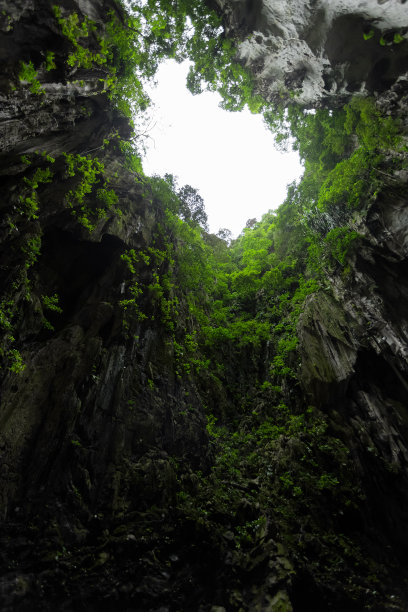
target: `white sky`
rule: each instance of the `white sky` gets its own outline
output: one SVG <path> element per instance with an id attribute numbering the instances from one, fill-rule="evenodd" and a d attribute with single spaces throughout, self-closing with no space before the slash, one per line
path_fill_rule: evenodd
<path id="1" fill-rule="evenodd" d="M 157 87 L 147 89 L 156 107 L 153 114 L 155 125 L 148 133 L 150 137 L 146 139 L 147 151 L 143 164 L 146 175 L 171 173 L 178 178 L 178 186 L 188 184 L 197 189 L 204 200 L 211 233 L 216 233 L 220 228 L 227 227 L 236 236 L 241 232 L 247 220 L 254 217 L 259 220 L 266 211 L 279 207 L 286 195 L 286 186 L 301 175 L 303 170 L 296 152 L 283 153 L 274 149 L 273 136 L 265 127 L 261 116 L 251 114 L 248 110 L 238 113 L 225 112 L 218 105 L 221 98 L 218 94 L 207 92 L 194 97 L 185 86 L 189 63 L 178 64 L 173 60 L 167 60 L 156 73 Z"/>

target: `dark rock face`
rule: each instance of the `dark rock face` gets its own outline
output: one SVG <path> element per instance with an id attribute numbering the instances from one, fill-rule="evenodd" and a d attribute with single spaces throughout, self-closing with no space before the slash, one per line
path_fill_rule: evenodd
<path id="1" fill-rule="evenodd" d="M 334 516 L 331 494 L 320 497 L 319 518 L 346 534 L 358 532 L 373 559 L 388 570 L 378 578 L 388 598 L 373 590 L 355 599 L 340 582 L 347 574 L 335 554 L 325 558 L 300 530 L 289 554 L 273 510 L 265 519 L 245 498 L 263 488 L 261 474 L 253 474 L 241 488 L 237 512 L 245 524 L 265 520 L 249 546 L 236 547 L 230 524 L 220 533 L 211 532 L 203 515 L 183 515 L 175 502 L 180 485 L 195 498 L 200 473 L 210 473 L 214 454 L 205 425 L 204 404 L 208 401 L 229 403 L 226 391 L 206 387 L 192 376 L 177 374 L 176 357 L 168 329 L 158 317 L 147 320 L 126 314 L 119 302 L 129 296 L 130 274 L 122 255 L 129 249 L 140 250 L 152 245 L 164 213 L 140 176 L 130 170 L 112 134 L 129 135 L 128 123 L 106 98 L 98 71 L 66 68 L 66 44 L 48 2 L 22 0 L 3 6 L 0 51 L 4 69 L 0 83 L 1 201 L 0 248 L 1 330 L 6 365 L 1 372 L 0 441 L 0 544 L 0 603 L 5 612 L 31 610 L 223 611 L 358 610 L 406 610 L 408 598 L 405 581 L 407 548 L 408 370 L 406 176 L 401 172 L 360 220 L 358 229 L 365 237 L 364 248 L 357 252 L 347 280 L 334 271 L 330 281 L 334 293 L 311 295 L 299 323 L 302 390 L 286 389 L 287 401 L 313 404 L 327 416 L 330 430 L 342 439 L 350 452 L 354 479 L 359 485 L 359 505 L 349 504 L 347 513 Z M 401 3 L 359 3 L 358 11 L 347 2 L 333 8 L 332 3 L 219 3 L 232 29 L 257 33 L 242 45 L 242 59 L 254 68 L 261 46 L 273 51 L 258 69 L 260 89 L 272 97 L 283 78 L 287 89 L 301 89 L 301 100 L 306 104 L 343 101 L 367 69 L 370 75 L 361 91 L 381 91 L 397 79 L 398 83 L 379 100 L 387 111 L 405 117 L 403 73 L 407 41 L 394 47 L 358 37 L 368 24 L 384 34 L 402 29 L 406 14 Z M 76 187 L 67 169 L 67 155 L 97 151 L 118 198 L 121 215 L 108 208 L 90 233 L 81 221 L 80 205 L 68 206 L 67 193 Z M 118 8 L 112 0 L 63 0 L 62 10 L 91 18 L 101 29 L 108 10 Z M 280 458 L 302 458 L 308 447 L 278 440 L 267 458 L 269 471 Z M 18 77 L 22 62 L 35 64 L 44 94 L 33 93 Z M 249 359 L 244 356 L 230 367 L 235 381 L 252 376 L 259 364 L 245 372 Z M 315 557 L 334 565 L 333 580 L 323 585 L 325 573 L 316 563 L 311 570 L 304 560 Z M 54 48 L 56 69 L 45 71 L 44 51 Z M 138 273 L 148 282 L 154 271 L 139 261 Z M 358 30 L 347 52 L 343 43 L 344 32 Z M 293 49 L 293 70 L 282 59 L 289 43 Z M 44 296 L 59 295 L 58 308 L 47 308 Z M 363 561 L 344 551 L 353 570 Z M 350 55 L 361 53 L 361 62 L 350 66 Z M 43 172 L 36 188 L 31 188 L 36 170 Z M 26 368 L 18 374 L 18 354 L 22 355 Z M 29 197 L 38 199 L 38 211 L 29 208 Z M 189 325 L 181 307 L 179 326 Z M 278 37 L 281 42 L 283 56 L 276 52 Z"/>
<path id="2" fill-rule="evenodd" d="M 154 553 L 151 525 L 159 533 L 165 510 L 150 514 L 146 523 L 143 518 L 146 508 L 166 508 L 175 495 L 176 460 L 191 470 L 203 469 L 208 463 L 209 451 L 200 399 L 192 383 L 177 380 L 168 333 L 161 325 L 135 321 L 125 324 L 120 300 L 126 297 L 130 272 L 121 257 L 127 248 L 139 250 L 149 245 L 161 213 L 137 176 L 124 167 L 125 159 L 114 143 L 100 153 L 105 175 L 112 180 L 120 200 L 121 216 L 108 211 L 90 234 L 66 206 L 66 194 L 70 187 L 63 155 L 83 155 L 99 149 L 115 133 L 125 138 L 129 133 L 128 121 L 111 106 L 97 72 L 78 68 L 67 74 L 65 40 L 53 14 L 51 3 L 39 0 L 4 5 L 0 50 L 5 69 L 2 76 L 1 183 L 2 187 L 1 264 L 2 313 L 9 308 L 14 334 L 11 351 L 18 350 L 26 366 L 20 374 L 2 369 L 0 422 L 2 547 L 1 609 L 5 610 L 30 609 L 79 609 L 88 598 L 90 609 L 111 609 L 111 604 L 100 604 L 112 589 L 120 595 L 112 581 L 99 596 L 84 577 L 79 588 L 72 581 L 67 591 L 57 562 L 66 547 L 84 546 L 87 567 L 102 568 L 108 559 L 117 558 L 117 578 L 121 583 L 121 597 L 127 599 L 126 573 L 132 576 L 132 583 L 143 581 Z M 49 73 L 40 67 L 36 74 L 45 93 L 36 94 L 18 80 L 21 61 L 43 66 L 46 49 L 60 49 L 55 55 L 56 68 Z M 35 170 L 52 167 L 53 179 L 37 186 L 38 214 L 27 215 L 20 212 L 20 196 L 25 197 L 25 176 L 30 181 Z M 108 10 L 117 8 L 115 2 L 60 2 L 63 11 L 89 17 L 101 26 Z M 139 600 L 163 596 L 169 580 L 160 566 L 139 588 Z M 97 556 L 92 551 L 115 523 L 117 550 Z M 57 294 L 62 312 L 46 310 L 41 297 Z M 27 255 L 27 240 L 38 239 Z M 3 341 L 11 332 L 7 325 L 2 327 Z M 136 531 L 123 516 L 132 516 Z M 145 602 L 137 609 L 148 609 Z"/>
<path id="3" fill-rule="evenodd" d="M 321 404 L 335 405 L 337 401 L 350 405 L 350 415 L 358 405 L 365 413 L 352 420 L 353 426 L 358 428 L 353 437 L 363 439 L 367 450 L 380 456 L 401 472 L 401 478 L 405 478 L 407 453 L 407 415 L 404 407 L 408 390 L 407 337 L 408 326 L 404 312 L 407 293 L 407 270 L 406 176 L 404 172 L 384 178 L 385 186 L 382 193 L 354 225 L 364 237 L 364 242 L 354 256 L 352 267 L 347 276 L 333 275 L 330 283 L 335 299 L 322 295 L 311 296 L 301 318 L 299 329 L 303 352 L 301 377 L 306 391 Z M 378 441 L 374 444 L 370 439 L 370 431 Z"/>
<path id="4" fill-rule="evenodd" d="M 301 378 L 304 390 L 311 400 L 325 407 L 329 414 L 332 427 L 343 435 L 352 453 L 354 468 L 360 475 L 366 497 L 364 511 L 365 532 L 383 543 L 384 549 L 394 549 L 402 564 L 399 552 L 408 546 L 405 531 L 396 526 L 405 524 L 407 503 L 408 415 L 406 409 L 408 396 L 407 325 L 405 312 L 407 272 L 406 173 L 402 170 L 393 176 L 384 174 L 384 185 L 377 199 L 354 222 L 354 226 L 364 237 L 354 255 L 346 274 L 334 271 L 330 277 L 331 296 L 321 293 L 310 296 L 299 322 L 302 362 Z M 399 110 L 402 121 L 406 121 L 403 94 L 399 101 Z"/>

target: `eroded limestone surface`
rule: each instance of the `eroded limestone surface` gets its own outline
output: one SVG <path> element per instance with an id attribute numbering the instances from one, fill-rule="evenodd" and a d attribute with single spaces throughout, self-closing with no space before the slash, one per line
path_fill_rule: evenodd
<path id="1" fill-rule="evenodd" d="M 408 7 L 400 0 L 371 1 L 289 0 L 260 0 L 252 2 L 215 0 L 223 13 L 228 31 L 237 34 L 242 40 L 239 46 L 238 58 L 255 76 L 258 89 L 268 100 L 278 101 L 295 99 L 303 105 L 310 107 L 329 104 L 341 105 L 354 94 L 369 94 L 384 91 L 406 71 L 408 52 Z"/>

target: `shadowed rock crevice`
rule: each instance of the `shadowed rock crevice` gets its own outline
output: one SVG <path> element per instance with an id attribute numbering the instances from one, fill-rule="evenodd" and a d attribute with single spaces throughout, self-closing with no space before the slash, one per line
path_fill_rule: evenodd
<path id="1" fill-rule="evenodd" d="M 100 243 L 81 241 L 68 232 L 52 229 L 44 234 L 42 241 L 42 258 L 33 273 L 40 278 L 46 278 L 49 284 L 45 289 L 49 295 L 56 293 L 60 296 L 59 302 L 63 313 L 50 313 L 49 318 L 57 332 L 69 323 L 79 325 L 92 336 L 97 335 L 101 336 L 104 342 L 108 342 L 113 326 L 113 306 L 120 298 L 120 286 L 124 273 L 124 266 L 119 259 L 124 250 L 124 243 L 117 236 L 103 235 Z M 111 295 L 106 293 L 106 287 L 112 287 Z"/>

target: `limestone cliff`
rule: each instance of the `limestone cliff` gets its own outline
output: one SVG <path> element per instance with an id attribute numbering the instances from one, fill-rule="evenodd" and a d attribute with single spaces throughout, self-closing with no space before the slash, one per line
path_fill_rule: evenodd
<path id="1" fill-rule="evenodd" d="M 406 80 L 408 12 L 401 0 L 347 1 L 316 0 L 302 2 L 287 0 L 260 0 L 254 2 L 215 0 L 223 15 L 227 32 L 240 37 L 239 60 L 254 73 L 258 90 L 270 101 L 294 100 L 310 108 L 320 105 L 332 106 L 343 104 L 354 94 L 369 95 L 385 91 L 399 79 Z"/>
<path id="2" fill-rule="evenodd" d="M 132 555 L 135 538 L 130 527 L 121 527 L 124 514 L 143 517 L 145 508 L 166 506 L 174 496 L 175 460 L 202 470 L 208 460 L 207 435 L 197 392 L 190 382 L 180 383 L 175 374 L 174 355 L 165 327 L 126 319 L 119 301 L 129 297 L 130 273 L 121 256 L 128 249 L 140 250 L 152 244 L 162 213 L 140 177 L 126 168 L 126 159 L 119 149 L 120 139 L 129 135 L 128 120 L 118 113 L 103 91 L 104 72 L 66 66 L 67 44 L 49 1 L 2 4 L 1 58 L 3 67 L 1 101 L 1 182 L 2 186 L 1 261 L 3 359 L 1 405 L 1 516 L 6 521 L 2 536 L 2 574 L 0 591 L 1 609 L 48 609 L 64 605 L 65 579 L 59 578 L 59 557 L 68 546 L 79 546 L 89 538 L 97 542 L 116 517 L 120 555 Z M 113 188 L 119 200 L 120 216 L 109 209 L 84 219 L 84 208 L 77 196 L 68 201 L 94 170 L 99 178 L 97 186 Z M 101 31 L 106 13 L 118 6 L 110 1 L 60 3 L 63 16 L 75 13 L 81 21 L 89 16 Z M 143 526 L 146 558 L 138 558 L 142 574 L 154 552 L 147 534 L 151 524 L 163 522 L 159 509 Z M 32 91 L 32 83 L 19 79 L 22 63 L 35 65 L 40 91 Z M 69 169 L 96 150 L 99 165 L 91 164 L 77 173 Z M 23 550 L 32 558 L 26 573 L 15 572 Z M 96 553 L 95 564 L 101 568 L 110 555 Z M 52 52 L 52 71 L 46 68 L 46 52 Z M 86 599 L 82 585 L 74 599 Z M 144 269 L 147 283 L 154 270 Z M 192 403 L 198 408 L 193 414 L 186 408 Z M 19 353 L 26 367 L 19 371 Z M 146 585 L 146 597 L 155 597 Z M 85 226 L 92 217 L 93 230 Z M 127 593 L 126 578 L 120 588 Z M 89 556 L 89 569 L 95 563 Z"/>
<path id="3" fill-rule="evenodd" d="M 200 326 L 187 307 L 189 288 L 176 281 L 183 244 L 168 228 L 162 200 L 128 155 L 129 122 L 108 94 L 106 65 L 87 65 L 87 58 L 66 60 L 75 47 L 66 32 L 82 23 L 89 24 L 83 47 L 96 56 L 109 14 L 123 25 L 123 11 L 114 0 L 62 0 L 57 11 L 48 0 L 1 2 L 1 133 L 0 316 L 2 351 L 0 427 L 1 607 L 5 612 L 31 610 L 214 611 L 407 610 L 407 560 L 408 368 L 406 170 L 395 169 L 391 152 L 378 195 L 349 222 L 364 238 L 351 257 L 348 270 L 331 267 L 325 289 L 308 296 L 299 319 L 299 377 L 257 386 L 272 359 L 270 341 L 244 349 L 225 341 L 215 354 L 202 345 L 194 356 L 216 362 L 217 376 L 184 363 L 182 339 Z M 270 100 L 293 91 L 303 105 L 339 105 L 354 91 L 374 93 L 385 112 L 399 117 L 406 131 L 406 12 L 404 4 L 392 2 L 219 3 L 228 31 L 241 35 L 240 59 L 253 70 L 260 90 Z M 215 432 L 207 413 L 217 413 L 230 427 Z"/>

